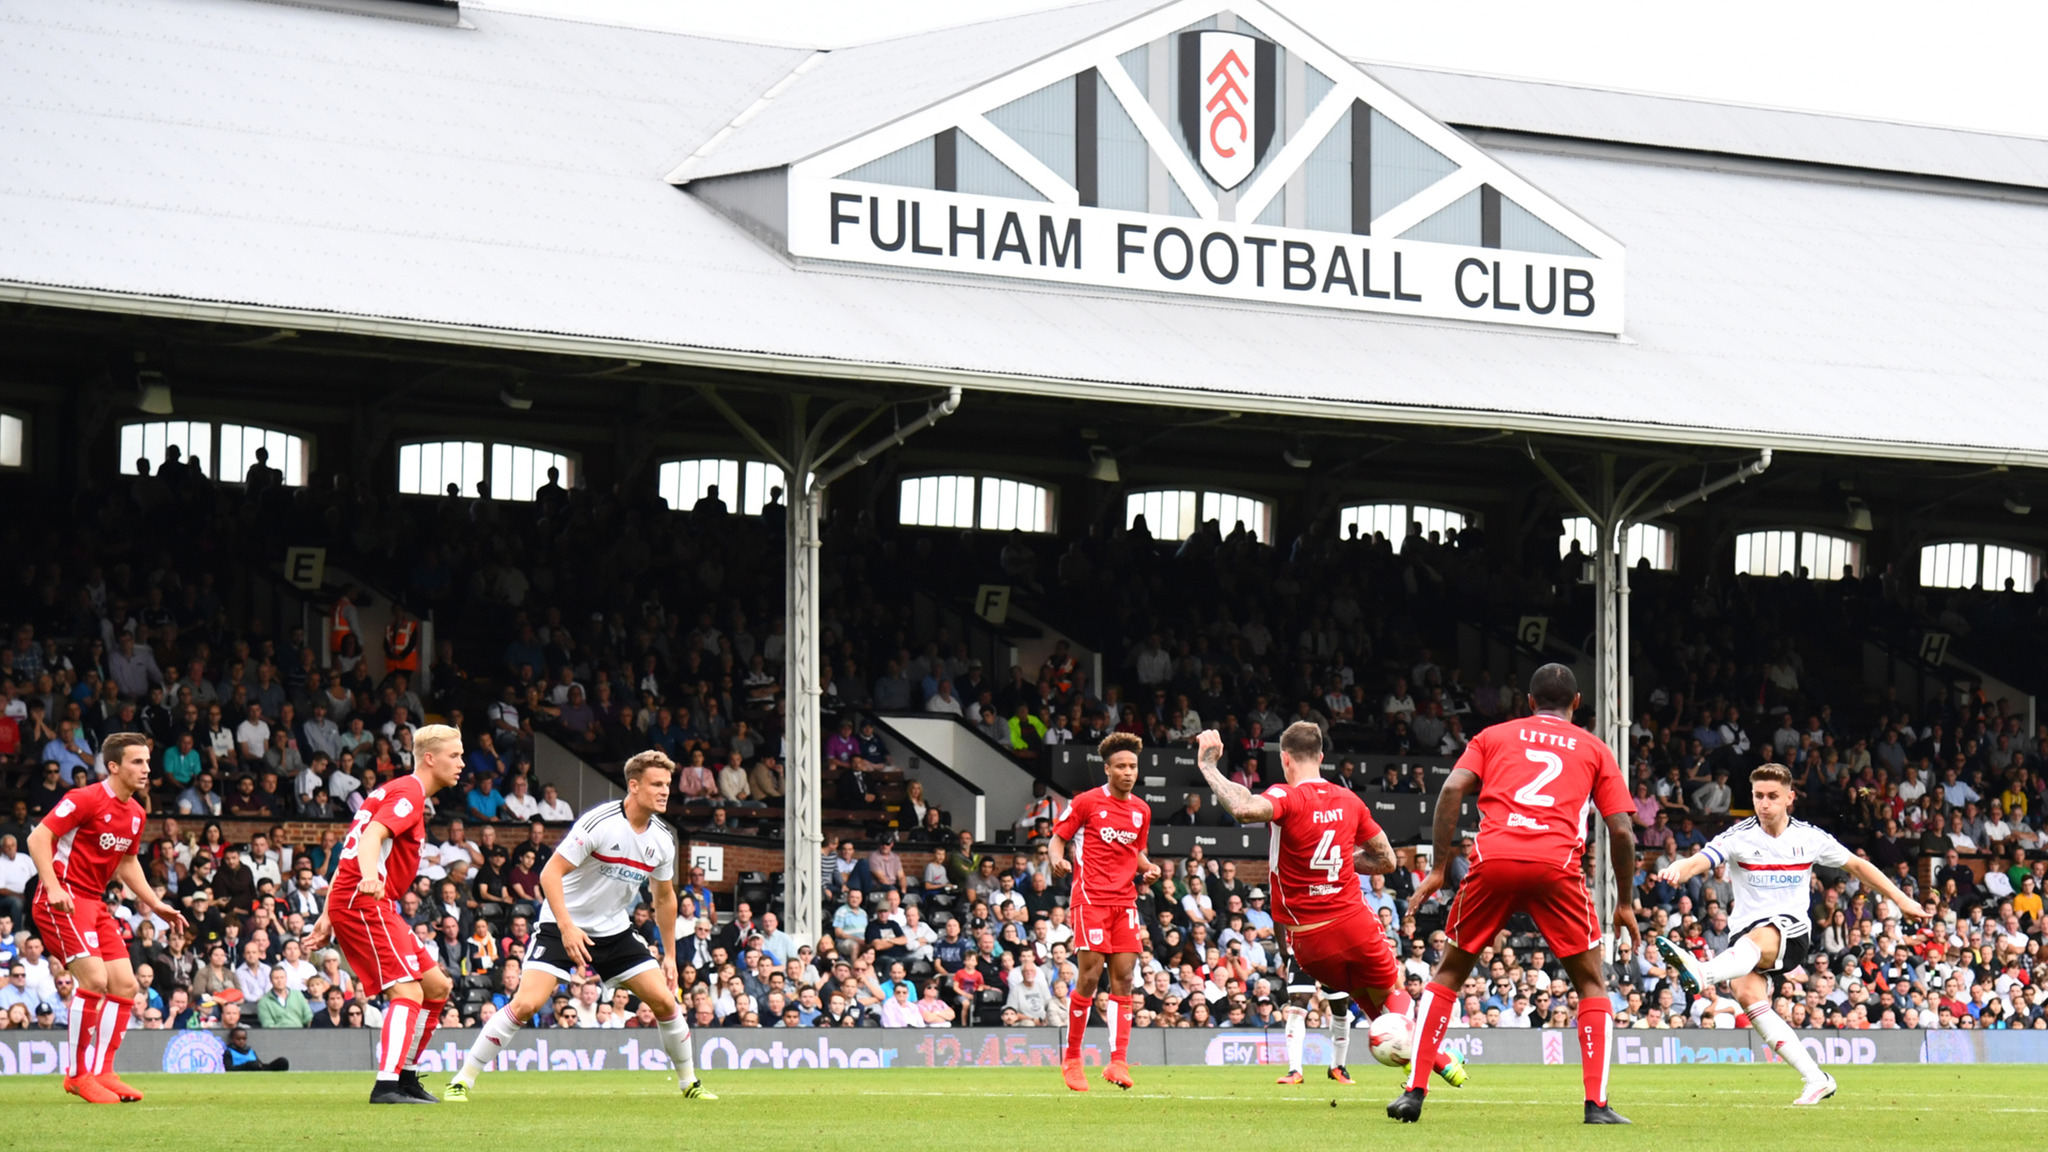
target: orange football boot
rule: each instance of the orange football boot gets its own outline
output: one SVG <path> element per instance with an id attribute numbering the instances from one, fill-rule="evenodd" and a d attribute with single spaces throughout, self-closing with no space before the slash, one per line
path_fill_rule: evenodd
<path id="1" fill-rule="evenodd" d="M 66 1092 L 77 1096 L 89 1103 L 99 1104 L 119 1102 L 119 1097 L 99 1083 L 97 1079 L 91 1076 L 68 1076 L 63 1081 L 63 1087 Z"/>
<path id="2" fill-rule="evenodd" d="M 1079 1059 L 1069 1059 L 1063 1062 L 1063 1076 L 1066 1086 L 1070 1089 L 1077 1092 L 1085 1092 L 1089 1090 L 1086 1080 L 1085 1072 Z"/>
<path id="3" fill-rule="evenodd" d="M 116 1074 L 110 1071 L 95 1077 L 100 1086 L 115 1094 L 123 1103 L 141 1101 L 144 1097 L 141 1091 L 125 1084 Z"/>

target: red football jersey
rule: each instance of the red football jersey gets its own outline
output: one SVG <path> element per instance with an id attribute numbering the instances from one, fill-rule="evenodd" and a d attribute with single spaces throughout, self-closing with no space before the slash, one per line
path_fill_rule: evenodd
<path id="1" fill-rule="evenodd" d="M 355 853 L 360 836 L 372 820 L 386 827 L 391 834 L 383 841 L 380 871 L 384 880 L 385 900 L 395 900 L 414 883 L 425 833 L 426 796 L 417 775 L 405 775 L 372 791 L 356 814 L 341 848 L 343 855 L 331 886 L 330 902 L 337 898 L 346 903 L 352 901 L 362 875 Z"/>
<path id="2" fill-rule="evenodd" d="M 136 853 L 146 815 L 135 799 L 118 799 L 109 783 L 104 781 L 69 791 L 41 822 L 54 837 L 54 870 L 73 897 L 101 901 L 121 859 Z"/>
<path id="3" fill-rule="evenodd" d="M 1355 849 L 1382 832 L 1365 803 L 1348 789 L 1321 779 L 1300 784 L 1275 784 L 1262 793 L 1274 809 L 1269 844 L 1269 883 L 1273 919 L 1283 925 L 1319 924 L 1366 908 L 1353 859 Z"/>
<path id="4" fill-rule="evenodd" d="M 1555 861 L 1566 868 L 1577 869 L 1583 847 L 1583 812 L 1589 797 L 1604 816 L 1633 810 L 1629 789 L 1607 744 L 1586 730 L 1556 716 L 1541 715 L 1493 724 L 1473 738 L 1456 765 L 1479 775 L 1480 830 L 1474 844 L 1474 860 L 1492 857 L 1534 861 Z"/>
<path id="5" fill-rule="evenodd" d="M 1106 785 L 1079 794 L 1054 827 L 1055 834 L 1070 842 L 1074 868 L 1073 900 L 1101 907 L 1135 906 L 1139 858 L 1149 844 L 1150 807 L 1134 795 L 1120 801 L 1110 795 Z"/>

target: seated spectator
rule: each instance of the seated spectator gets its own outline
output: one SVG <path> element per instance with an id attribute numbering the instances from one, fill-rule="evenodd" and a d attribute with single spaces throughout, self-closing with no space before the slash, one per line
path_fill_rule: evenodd
<path id="1" fill-rule="evenodd" d="M 482 776 L 472 783 L 465 794 L 465 807 L 472 818 L 486 822 L 498 820 L 505 817 L 505 796 L 497 790 L 495 777 Z"/>
<path id="2" fill-rule="evenodd" d="M 785 795 L 785 768 L 774 755 L 762 755 L 748 774 L 748 787 L 751 797 L 769 806 L 779 806 Z"/>
<path id="3" fill-rule="evenodd" d="M 250 1046 L 247 1029 L 236 1026 L 229 1029 L 223 1057 L 223 1070 L 229 1072 L 280 1072 L 289 1070 L 289 1060 L 283 1056 L 265 1062 Z M 238 1009 L 238 1005 L 229 1004 L 223 1014 L 224 1021 L 230 1010 Z"/>
<path id="4" fill-rule="evenodd" d="M 264 1028 L 303 1028 L 311 1026 L 312 1013 L 305 997 L 298 991 L 289 986 L 289 976 L 284 966 L 280 965 L 270 969 L 270 987 L 258 1002 L 256 1011 L 260 1026 Z"/>
<path id="5" fill-rule="evenodd" d="M 867 808 L 879 804 L 879 784 L 870 771 L 857 765 L 848 767 L 841 772 L 836 785 L 839 805 L 846 808 Z"/>
<path id="6" fill-rule="evenodd" d="M 688 761 L 675 776 L 675 790 L 685 803 L 715 801 L 720 796 L 717 778 L 706 764 L 703 750 L 697 749 L 690 753 Z"/>
<path id="7" fill-rule="evenodd" d="M 569 823 L 574 821 L 575 815 L 573 808 L 559 797 L 554 784 L 547 784 L 543 788 L 537 815 L 539 820 L 549 823 Z"/>
<path id="8" fill-rule="evenodd" d="M 879 1019 L 880 1025 L 885 1028 L 920 1028 L 928 1026 L 925 1015 L 912 999 L 910 983 L 906 980 L 895 983 L 889 997 L 882 1003 Z"/>
<path id="9" fill-rule="evenodd" d="M 749 787 L 748 775 L 742 764 L 740 753 L 735 751 L 728 754 L 727 760 L 717 773 L 717 784 L 718 794 L 714 802 L 745 808 L 759 808 L 764 806 L 761 801 L 753 797 Z"/>
<path id="10" fill-rule="evenodd" d="M 859 742 L 855 736 L 853 720 L 847 718 L 840 721 L 837 731 L 825 740 L 825 765 L 827 769 L 850 769 L 859 750 Z"/>

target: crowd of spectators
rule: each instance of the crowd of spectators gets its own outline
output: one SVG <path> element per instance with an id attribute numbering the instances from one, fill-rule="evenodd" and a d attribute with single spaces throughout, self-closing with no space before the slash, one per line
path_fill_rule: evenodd
<path id="1" fill-rule="evenodd" d="M 64 1024 L 68 976 L 49 964 L 26 919 L 25 834 L 64 790 L 96 775 L 91 749 L 110 731 L 147 731 L 159 750 L 146 871 L 193 921 L 182 935 L 123 906 L 120 914 L 144 987 L 139 1026 L 376 1027 L 380 1014 L 333 955 L 304 951 L 346 817 L 379 782 L 409 769 L 412 729 L 432 714 L 464 728 L 470 759 L 460 791 L 440 804 L 426 867 L 400 910 L 464 983 L 450 1022 L 476 1023 L 515 988 L 553 823 L 574 814 L 530 773 L 539 732 L 602 764 L 651 745 L 676 758 L 679 822 L 724 833 L 777 834 L 783 787 L 779 505 L 736 517 L 714 493 L 685 513 L 647 497 L 550 485 L 530 504 L 463 496 L 405 501 L 344 480 L 302 489 L 214 484 L 169 459 L 122 489 L 85 489 L 70 512 L 71 537 L 24 521 L 7 530 L 18 565 L 0 593 L 0 800 L 1 1027 Z M 792 941 L 771 911 L 690 885 L 679 950 L 693 1023 L 741 1026 L 1053 1023 L 1074 973 L 1063 883 L 1047 870 L 1041 841 L 1057 798 L 1041 796 L 1005 845 L 977 844 L 903 776 L 867 718 L 910 709 L 958 715 L 1028 765 L 1047 746 L 1129 730 L 1166 746 L 1218 727 L 1240 779 L 1257 780 L 1269 738 L 1298 718 L 1325 728 L 1337 777 L 1361 790 L 1417 791 L 1416 775 L 1366 780 L 1344 765 L 1346 752 L 1453 757 L 1474 731 L 1527 710 L 1514 679 L 1439 664 L 1458 623 L 1547 611 L 1567 630 L 1587 611 L 1574 563 L 1491 561 L 1478 529 L 1387 542 L 1310 529 L 1282 549 L 1212 523 L 1183 543 L 1154 542 L 1141 525 L 1073 538 L 1043 571 L 1034 540 L 883 531 L 857 510 L 829 520 L 821 564 L 829 850 L 822 863 L 829 931 L 816 941 Z M 1779 982 L 1790 1021 L 1844 1026 L 2042 1027 L 2043 812 L 2048 726 L 2029 734 L 2008 702 L 1944 692 L 1924 701 L 1870 700 L 1840 675 L 1842 638 L 1921 606 L 1894 580 L 1692 580 L 1637 572 L 1637 718 L 1627 751 L 1643 863 L 1630 889 L 1648 926 L 1713 950 L 1729 932 L 1725 874 L 1674 891 L 1650 879 L 1663 859 L 1693 851 L 1745 805 L 1747 769 L 1768 757 L 1793 767 L 1803 817 L 1830 829 L 1940 910 L 1931 925 L 1908 925 L 1841 876 L 1815 879 L 1815 955 Z M 1282 956 L 1260 885 L 1198 852 L 1145 889 L 1142 1026 L 1260 1025 L 1276 1020 Z M 282 523 L 306 528 L 438 624 L 424 694 L 405 670 L 373 676 L 357 633 L 336 649 L 248 610 L 245 542 Z M 919 593 L 947 602 L 983 578 L 1005 579 L 1105 656 L 1105 685 L 1063 644 L 1038 668 L 987 669 L 963 637 L 915 627 Z M 1530 1026 L 1569 1016 L 1571 993 L 1537 939 L 1513 934 L 1484 958 L 1457 1016 L 1471 1026 Z M 1618 1018 L 1633 1027 L 1731 1024 L 1724 992 L 1687 1001 L 1650 950 L 1622 959 Z M 1443 899 L 1410 905 L 1421 861 L 1405 848 L 1400 869 L 1365 886 L 1413 981 L 1426 978 L 1442 945 Z M 628 1027 L 647 1022 L 639 1006 L 578 979 L 541 1016 L 543 1026 Z M 332 820 L 314 843 L 284 828 Z M 231 843 L 225 826 L 265 828 Z"/>

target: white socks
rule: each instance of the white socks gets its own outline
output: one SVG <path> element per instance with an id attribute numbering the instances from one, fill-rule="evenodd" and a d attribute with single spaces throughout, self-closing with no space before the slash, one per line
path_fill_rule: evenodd
<path id="1" fill-rule="evenodd" d="M 1304 1055 L 1306 1009 L 1289 1005 L 1282 1010 L 1285 1020 L 1285 1042 L 1289 1074 L 1298 1073 L 1302 1070 Z"/>
<path id="2" fill-rule="evenodd" d="M 1748 1006 L 1746 1010 L 1753 1029 L 1780 1058 L 1796 1069 L 1807 1084 L 1819 1083 L 1825 1075 L 1788 1024 L 1766 1002 Z"/>
<path id="3" fill-rule="evenodd" d="M 1706 961 L 1696 962 L 1690 966 L 1693 975 L 1706 985 L 1722 983 L 1753 972 L 1761 961 L 1761 953 L 1757 944 L 1747 935 L 1731 944 L 1727 950 Z"/>
<path id="4" fill-rule="evenodd" d="M 1345 1001 L 1333 1001 L 1330 1006 L 1332 1014 L 1331 1035 L 1334 1052 L 1332 1062 L 1334 1066 L 1348 1067 L 1348 1052 L 1350 1041 L 1352 1021 L 1349 1002 Z"/>
<path id="5" fill-rule="evenodd" d="M 685 1087 L 697 1080 L 692 1046 L 691 1031 L 682 1012 L 679 1007 L 676 1015 L 669 1020 L 657 1022 L 657 1028 L 661 1036 L 662 1045 L 676 1070 L 679 1086 Z"/>
<path id="6" fill-rule="evenodd" d="M 482 1028 L 465 1059 L 464 1066 L 455 1079 L 467 1086 L 473 1086 L 482 1072 L 496 1066 L 498 1055 L 522 1027 L 508 1008 L 492 1015 Z"/>

